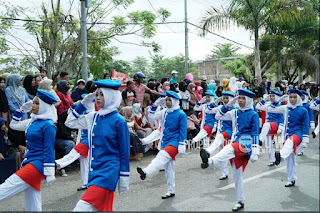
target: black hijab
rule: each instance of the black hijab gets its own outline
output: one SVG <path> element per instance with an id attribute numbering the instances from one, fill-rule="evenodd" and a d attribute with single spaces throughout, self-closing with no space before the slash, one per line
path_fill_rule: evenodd
<path id="1" fill-rule="evenodd" d="M 23 84 L 23 86 L 30 95 L 36 96 L 37 92 L 37 88 L 36 86 L 32 86 L 32 82 L 34 78 L 35 80 L 35 76 L 31 75 L 27 75 L 24 79 Z"/>
<path id="2" fill-rule="evenodd" d="M 222 95 L 223 87 L 222 86 L 218 86 L 216 91 L 216 95 L 219 97 L 223 96 Z M 222 91 L 219 90 L 220 88 L 221 90 Z"/>
<path id="3" fill-rule="evenodd" d="M 179 90 L 183 92 L 185 92 L 187 90 L 187 86 L 186 82 L 182 81 L 179 83 Z"/>
<path id="4" fill-rule="evenodd" d="M 58 83 L 57 84 L 57 90 L 60 92 L 64 94 L 67 94 L 69 89 L 69 87 L 67 87 L 68 81 L 64 80 L 62 80 Z"/>
<path id="5" fill-rule="evenodd" d="M 4 91 L 0 89 L 0 112 L 4 112 L 5 113 L 9 111 L 9 108 L 7 98 Z M 5 79 L 1 77 L 0 78 L 0 82 L 4 80 L 5 82 Z"/>

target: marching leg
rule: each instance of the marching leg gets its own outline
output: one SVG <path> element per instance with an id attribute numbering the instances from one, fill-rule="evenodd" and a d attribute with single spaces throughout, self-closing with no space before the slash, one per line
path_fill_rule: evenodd
<path id="1" fill-rule="evenodd" d="M 269 162 L 268 166 L 274 166 L 275 159 L 273 147 L 273 141 L 271 136 L 269 134 L 267 137 L 267 141 L 266 146 L 268 147 L 266 147 L 268 152 Z"/>
<path id="2" fill-rule="evenodd" d="M 204 169 L 208 167 L 208 166 L 212 166 L 216 164 L 217 164 L 222 161 L 226 161 L 230 159 L 235 157 L 234 152 L 234 151 L 233 147 L 229 144 L 228 144 L 219 152 L 215 155 L 209 158 L 202 153 L 200 153 L 200 154 L 202 158 L 202 162 L 201 167 Z"/>
<path id="3" fill-rule="evenodd" d="M 26 207 L 27 211 L 42 211 L 42 204 L 41 191 L 39 191 L 29 186 L 29 187 L 24 190 L 25 194 L 25 199 Z"/>
<path id="4" fill-rule="evenodd" d="M 263 126 L 261 130 L 261 132 L 259 136 L 259 140 L 263 142 L 263 140 L 264 142 L 271 128 L 270 124 L 266 122 L 266 123 L 263 124 Z"/>
<path id="5" fill-rule="evenodd" d="M 243 190 L 243 183 L 242 170 L 243 170 L 242 166 L 239 168 L 237 170 L 234 162 L 232 162 L 233 178 L 234 176 L 235 187 L 236 195 L 237 193 L 238 202 L 233 208 L 232 210 L 234 211 L 238 211 L 240 209 L 244 207 L 244 202 L 245 198 Z"/>
<path id="6" fill-rule="evenodd" d="M 29 187 L 30 187 L 27 183 L 23 181 L 20 177 L 15 174 L 13 174 L 2 184 L 0 186 L 0 201 L 10 197 L 24 190 Z"/>
<path id="7" fill-rule="evenodd" d="M 288 139 L 286 140 L 284 145 L 280 151 L 281 152 L 275 152 L 275 157 L 276 159 L 275 164 L 277 165 L 282 161 L 286 160 L 289 156 L 294 151 L 293 146 L 293 141 L 290 139 Z"/>
<path id="8" fill-rule="evenodd" d="M 79 200 L 74 209 L 73 212 L 82 212 L 87 211 L 91 212 L 95 211 L 96 212 L 98 211 L 94 206 L 89 203 L 82 200 Z"/>
<path id="9" fill-rule="evenodd" d="M 171 159 L 165 166 L 165 170 L 167 183 L 168 190 L 166 194 L 161 198 L 164 199 L 171 197 L 174 197 L 175 195 L 175 164 L 174 160 Z"/>
<path id="10" fill-rule="evenodd" d="M 208 135 L 207 131 L 206 130 L 202 128 L 197 135 L 193 138 L 192 143 L 192 144 L 199 141 Z"/>
<path id="11" fill-rule="evenodd" d="M 292 152 L 287 159 L 287 169 L 288 183 L 284 186 L 286 187 L 290 187 L 294 185 L 295 185 L 295 180 L 297 179 L 295 169 L 295 156 L 293 152 Z"/>
<path id="12" fill-rule="evenodd" d="M 223 144 L 225 139 L 224 138 L 222 134 L 220 132 L 216 137 L 214 141 L 206 150 L 209 154 L 211 154 Z"/>

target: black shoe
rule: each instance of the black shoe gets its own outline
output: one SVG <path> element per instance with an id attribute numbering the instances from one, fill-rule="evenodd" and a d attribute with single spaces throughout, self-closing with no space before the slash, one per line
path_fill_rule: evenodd
<path id="1" fill-rule="evenodd" d="M 159 172 L 161 172 L 166 171 L 164 169 L 160 169 Z"/>
<path id="2" fill-rule="evenodd" d="M 301 156 L 303 155 L 303 152 L 300 152 L 296 155 Z"/>
<path id="3" fill-rule="evenodd" d="M 169 193 L 171 194 L 165 194 L 163 197 L 162 195 L 162 199 L 165 199 L 170 198 L 175 196 L 175 194 L 173 193 Z"/>
<path id="4" fill-rule="evenodd" d="M 313 138 L 316 138 L 316 134 L 313 132 L 312 131 Z"/>
<path id="5" fill-rule="evenodd" d="M 241 209 L 244 208 L 244 203 L 238 202 L 232 209 L 233 212 L 236 212 Z"/>
<path id="6" fill-rule="evenodd" d="M 224 180 L 228 178 L 228 175 L 223 175 L 218 179 L 220 180 Z"/>
<path id="7" fill-rule="evenodd" d="M 202 160 L 203 163 L 208 163 L 209 153 L 206 153 L 208 152 L 204 149 L 201 149 L 200 152 L 200 156 Z"/>
<path id="8" fill-rule="evenodd" d="M 269 163 L 268 166 L 270 167 L 275 165 L 274 161 L 273 163 Z"/>
<path id="9" fill-rule="evenodd" d="M 76 190 L 79 191 L 86 190 L 88 187 L 85 185 L 84 185 L 80 187 Z"/>
<path id="10" fill-rule="evenodd" d="M 259 140 L 259 146 L 262 146 L 262 141 Z"/>
<path id="11" fill-rule="evenodd" d="M 137 167 L 137 171 L 140 175 L 140 177 L 143 181 L 146 177 L 146 174 L 145 173 L 142 169 L 141 167 Z"/>
<path id="12" fill-rule="evenodd" d="M 295 185 L 295 181 L 290 181 L 284 186 L 286 187 L 290 187 Z"/>
<path id="13" fill-rule="evenodd" d="M 275 154 L 276 162 L 275 160 L 275 165 L 279 165 L 281 160 L 280 153 L 281 152 L 276 151 Z"/>

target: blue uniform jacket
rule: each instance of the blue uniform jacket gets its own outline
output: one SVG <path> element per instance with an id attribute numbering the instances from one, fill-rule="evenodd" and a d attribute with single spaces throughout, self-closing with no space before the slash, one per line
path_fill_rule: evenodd
<path id="1" fill-rule="evenodd" d="M 283 124 L 284 120 L 283 114 L 282 114 L 267 112 L 268 116 L 267 114 L 267 122 L 272 122 L 276 123 L 279 128 L 279 124 Z M 265 101 L 263 100 L 262 100 L 258 103 L 260 107 L 264 105 L 265 105 Z M 269 107 L 275 106 L 270 103 L 269 106 L 266 107 L 266 110 L 264 111 L 268 111 L 267 107 L 268 108 Z M 276 107 L 281 106 L 281 103 L 278 103 L 276 106 Z"/>
<path id="2" fill-rule="evenodd" d="M 55 142 L 55 137 L 57 128 L 56 127 L 52 120 L 36 120 L 31 122 L 31 119 L 21 121 L 29 124 L 25 130 L 26 138 L 26 149 L 25 158 L 23 162 L 22 161 L 22 166 L 26 165 L 26 164 L 30 163 L 42 174 L 46 176 L 49 175 L 54 175 L 55 163 L 55 148 L 54 150 Z M 18 122 L 23 114 L 16 111 L 13 117 L 13 120 Z"/>
<path id="3" fill-rule="evenodd" d="M 74 126 L 75 128 L 88 129 L 88 141 L 89 153 L 88 157 L 89 163 L 89 173 L 88 186 L 93 185 L 113 191 L 115 191 L 118 181 L 121 178 L 128 183 L 130 170 L 129 162 L 130 156 L 130 139 L 128 127 L 126 122 L 120 114 L 116 110 L 106 115 L 100 116 L 98 112 L 91 112 L 86 115 L 80 115 L 87 109 L 80 103 L 68 117 L 66 123 L 67 126 Z M 82 143 L 86 144 L 86 140 L 81 140 Z"/>
<path id="4" fill-rule="evenodd" d="M 309 118 L 309 122 L 308 122 L 310 125 L 315 122 L 314 120 L 314 116 L 313 111 L 310 107 L 310 103 L 303 103 L 303 105 L 302 105 L 308 112 Z"/>
<path id="5" fill-rule="evenodd" d="M 288 107 L 288 118 L 287 125 L 285 125 L 286 135 L 286 139 L 292 135 L 294 134 L 300 137 L 300 138 L 302 142 L 303 137 L 309 137 L 309 117 L 308 112 L 304 107 L 300 106 L 297 107 L 293 109 Z"/>

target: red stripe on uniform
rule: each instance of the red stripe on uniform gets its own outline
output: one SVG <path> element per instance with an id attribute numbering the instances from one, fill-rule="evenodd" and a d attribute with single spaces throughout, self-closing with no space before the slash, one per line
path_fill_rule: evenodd
<path id="1" fill-rule="evenodd" d="M 81 198 L 81 200 L 85 201 L 85 202 L 89 203 L 95 207 L 98 211 L 108 212 L 109 211 L 113 211 L 114 192 L 107 189 L 102 188 L 94 185 L 92 185 L 88 187 L 88 188 Z"/>
<path id="2" fill-rule="evenodd" d="M 88 146 L 87 146 L 84 144 L 80 142 L 80 143 L 77 144 L 74 148 L 80 155 L 86 158 L 87 158 L 88 154 L 88 150 L 89 150 Z"/>
<path id="3" fill-rule="evenodd" d="M 166 151 L 170 156 L 174 161 L 175 159 L 175 157 L 178 153 L 178 149 L 175 147 L 171 145 L 164 147 L 162 150 Z"/>
<path id="4" fill-rule="evenodd" d="M 234 148 L 234 150 L 235 158 L 233 158 L 236 168 L 237 169 L 243 166 L 243 173 L 246 167 L 248 162 L 248 155 L 247 150 L 243 145 L 238 142 L 235 142 L 230 145 Z M 232 159 L 230 159 L 230 163 L 232 164 Z"/>
<path id="5" fill-rule="evenodd" d="M 28 163 L 15 173 L 18 176 L 25 182 L 35 189 L 39 191 L 41 191 L 41 181 L 45 178 L 32 164 Z"/>

